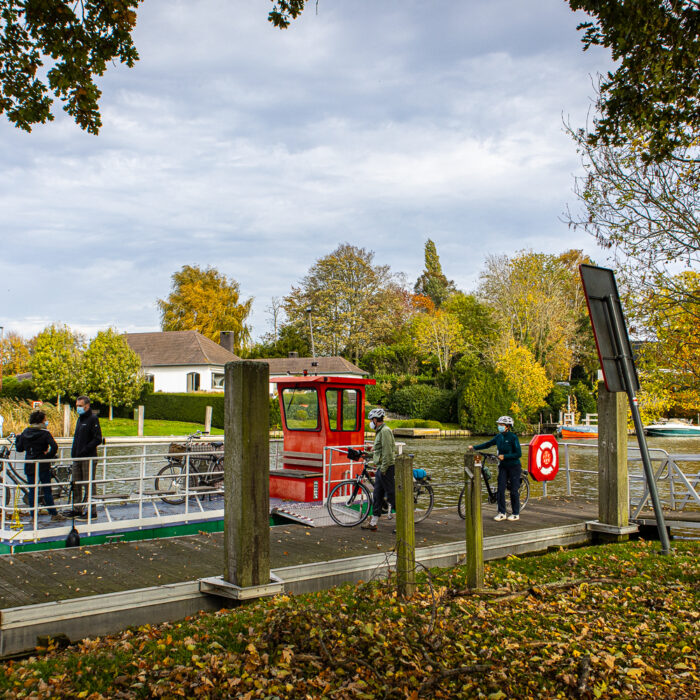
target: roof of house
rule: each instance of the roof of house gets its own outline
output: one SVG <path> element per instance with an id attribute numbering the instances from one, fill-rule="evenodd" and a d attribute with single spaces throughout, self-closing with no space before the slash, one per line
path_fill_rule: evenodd
<path id="1" fill-rule="evenodd" d="M 131 349 L 138 354 L 144 367 L 183 365 L 222 365 L 228 362 L 240 360 L 240 358 L 223 347 L 195 330 L 188 331 L 167 331 L 124 334 Z"/>
<path id="2" fill-rule="evenodd" d="M 332 357 L 272 358 L 250 358 L 256 362 L 268 362 L 271 376 L 298 375 L 303 375 L 305 369 L 309 375 L 317 374 L 328 375 L 345 375 L 349 374 L 361 376 L 369 374 L 344 358 L 337 356 Z M 314 361 L 317 365 L 313 366 Z"/>

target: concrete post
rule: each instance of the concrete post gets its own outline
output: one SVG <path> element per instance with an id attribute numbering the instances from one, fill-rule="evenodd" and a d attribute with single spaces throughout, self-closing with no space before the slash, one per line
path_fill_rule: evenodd
<path id="1" fill-rule="evenodd" d="M 137 436 L 142 437 L 144 434 L 144 427 L 145 409 L 143 405 L 139 405 L 137 410 L 138 410 L 137 418 L 138 422 L 137 429 Z"/>
<path id="2" fill-rule="evenodd" d="M 205 411 L 204 433 L 211 434 L 211 429 L 213 408 L 212 406 L 206 406 Z"/>
<path id="3" fill-rule="evenodd" d="M 224 470 L 225 511 L 224 518 L 224 580 L 242 588 L 270 584 L 269 499 L 269 366 L 265 363 L 238 361 L 225 364 L 225 437 Z"/>
<path id="4" fill-rule="evenodd" d="M 599 515 L 600 523 L 618 528 L 626 528 L 629 524 L 628 462 L 627 445 L 628 438 L 627 427 L 627 396 L 622 392 L 608 392 L 603 381 L 598 383 L 598 427 Z M 627 540 L 629 535 L 604 533 L 605 538 L 617 541 Z"/>
<path id="5" fill-rule="evenodd" d="M 414 506 L 413 499 L 413 456 L 399 455 L 396 459 L 395 467 L 396 501 L 396 541 L 397 563 L 397 587 L 399 595 L 405 598 L 411 597 L 415 592 L 415 571 L 416 567 L 415 554 Z"/>
<path id="6" fill-rule="evenodd" d="M 467 588 L 478 589 L 483 587 L 484 573 L 483 544 L 483 527 L 481 513 L 481 483 L 480 464 L 475 464 L 475 455 L 471 453 L 465 453 L 465 488 L 464 499 L 465 511 Z"/>
<path id="7" fill-rule="evenodd" d="M 63 437 L 70 437 L 71 425 L 71 409 L 68 403 L 64 404 L 63 417 Z"/>

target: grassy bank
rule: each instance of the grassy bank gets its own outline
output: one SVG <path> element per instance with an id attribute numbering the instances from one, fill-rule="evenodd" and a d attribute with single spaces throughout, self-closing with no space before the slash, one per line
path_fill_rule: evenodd
<path id="1" fill-rule="evenodd" d="M 89 697 L 320 698 L 490 698 L 566 697 L 697 698 L 700 680 L 698 676 L 700 544 L 679 542 L 674 556 L 660 557 L 658 544 L 641 542 L 557 552 L 527 559 L 512 558 L 486 566 L 487 590 L 476 595 L 464 590 L 464 573 L 460 568 L 423 575 L 419 593 L 410 602 L 397 599 L 390 581 L 339 587 L 331 591 L 295 597 L 282 596 L 234 610 L 190 618 L 182 622 L 127 631 L 118 636 L 88 640 L 66 650 L 45 649 L 29 660 L 5 663 L 0 670 L 0 688 L 7 698 Z"/>
<path id="2" fill-rule="evenodd" d="M 154 420 L 145 419 L 144 424 L 144 436 L 169 436 L 176 435 L 180 436 L 191 434 L 198 430 L 204 430 L 204 424 L 176 421 Z M 137 421 L 132 419 L 116 418 L 111 421 L 101 417 L 100 423 L 104 437 L 121 437 L 137 435 Z M 224 431 L 213 427 L 210 434 L 215 435 L 223 435 Z"/>

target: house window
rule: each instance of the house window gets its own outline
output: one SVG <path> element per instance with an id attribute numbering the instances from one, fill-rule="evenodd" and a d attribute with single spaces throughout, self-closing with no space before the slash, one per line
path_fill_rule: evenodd
<path id="1" fill-rule="evenodd" d="M 359 390 L 349 389 L 330 389 L 326 391 L 326 398 L 328 417 L 330 429 L 336 431 L 355 431 L 359 429 L 359 416 L 360 394 Z"/>
<path id="2" fill-rule="evenodd" d="M 224 389 L 225 374 L 221 373 L 212 373 L 212 389 Z"/>
<path id="3" fill-rule="evenodd" d="M 153 374 L 146 374 L 144 378 L 146 382 L 152 385 L 153 387 L 155 380 L 155 378 Z"/>
<path id="4" fill-rule="evenodd" d="M 285 424 L 288 430 L 319 430 L 319 401 L 316 389 L 298 388 L 283 388 L 282 393 L 282 400 Z"/>
<path id="5" fill-rule="evenodd" d="M 189 393 L 198 391 L 200 387 L 200 374 L 197 372 L 191 372 L 187 374 L 187 387 L 186 391 Z"/>

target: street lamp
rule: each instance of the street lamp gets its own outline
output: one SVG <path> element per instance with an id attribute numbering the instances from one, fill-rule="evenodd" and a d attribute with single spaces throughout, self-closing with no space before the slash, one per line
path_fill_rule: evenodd
<path id="1" fill-rule="evenodd" d="M 308 317 L 310 333 L 312 356 L 315 360 L 315 350 L 313 333 L 312 318 L 311 316 L 312 312 L 312 306 L 307 306 L 306 311 Z"/>

